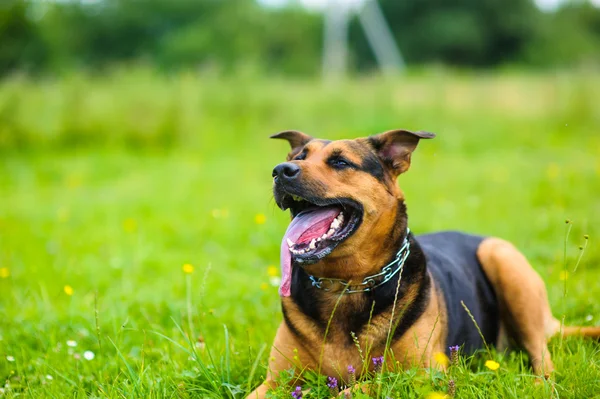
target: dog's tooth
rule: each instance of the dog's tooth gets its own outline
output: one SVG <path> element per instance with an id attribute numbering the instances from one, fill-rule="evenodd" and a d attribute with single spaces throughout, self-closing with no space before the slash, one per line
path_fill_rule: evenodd
<path id="1" fill-rule="evenodd" d="M 326 239 L 327 237 L 327 233 L 326 233 L 322 235 L 321 238 L 322 239 Z"/>
<path id="2" fill-rule="evenodd" d="M 316 239 L 316 242 L 320 242 L 322 239 L 323 238 L 319 237 Z"/>
<path id="3" fill-rule="evenodd" d="M 287 238 L 287 243 L 290 248 L 296 244 L 289 238 Z"/>
<path id="4" fill-rule="evenodd" d="M 334 230 L 335 229 L 340 226 L 339 225 L 340 223 L 338 219 L 334 219 L 332 223 L 331 222 L 331 226 Z"/>
<path id="5" fill-rule="evenodd" d="M 316 247 L 316 242 L 314 238 L 310 243 L 309 245 L 309 249 L 315 249 Z"/>
<path id="6" fill-rule="evenodd" d="M 328 236 L 331 236 L 335 231 L 334 229 L 330 229 L 327 233 Z"/>

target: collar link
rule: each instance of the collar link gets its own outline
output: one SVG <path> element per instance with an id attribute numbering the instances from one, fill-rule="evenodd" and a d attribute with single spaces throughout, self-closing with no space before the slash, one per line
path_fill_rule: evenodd
<path id="1" fill-rule="evenodd" d="M 410 253 L 410 246 L 409 239 L 410 229 L 407 228 L 405 239 L 394 260 L 383 267 L 379 273 L 365 277 L 361 283 L 356 285 L 350 285 L 349 281 L 341 279 L 327 278 L 318 278 L 309 274 L 309 278 L 313 286 L 327 292 L 332 290 L 336 284 L 343 286 L 345 293 L 352 293 L 369 292 L 378 287 L 386 283 L 394 277 L 403 268 L 404 264 Z"/>

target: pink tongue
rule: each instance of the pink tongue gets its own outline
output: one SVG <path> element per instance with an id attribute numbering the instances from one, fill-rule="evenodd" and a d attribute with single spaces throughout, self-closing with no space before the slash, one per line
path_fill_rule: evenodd
<path id="1" fill-rule="evenodd" d="M 289 239 L 294 242 L 309 242 L 314 238 L 320 237 L 327 232 L 332 221 L 342 210 L 337 207 L 333 206 L 325 208 L 323 207 L 306 210 L 300 213 L 293 219 L 284 235 L 281 245 L 280 257 L 282 274 L 281 285 L 279 291 L 280 295 L 286 297 L 291 295 L 291 260 L 292 258 L 287 241 Z"/>

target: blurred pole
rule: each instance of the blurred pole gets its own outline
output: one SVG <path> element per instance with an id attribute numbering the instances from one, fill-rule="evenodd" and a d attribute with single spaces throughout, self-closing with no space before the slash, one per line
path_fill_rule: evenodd
<path id="1" fill-rule="evenodd" d="M 325 15 L 323 61 L 323 74 L 324 80 L 328 82 L 340 80 L 345 76 L 347 65 L 348 43 L 348 34 L 350 11 L 347 3 L 342 0 L 328 0 Z"/>
<path id="2" fill-rule="evenodd" d="M 398 48 L 381 9 L 376 0 L 366 0 L 362 10 L 358 13 L 359 19 L 364 30 L 368 41 L 373 50 L 378 63 L 383 72 L 388 75 L 395 75 L 403 71 L 405 64 L 402 56 Z"/>

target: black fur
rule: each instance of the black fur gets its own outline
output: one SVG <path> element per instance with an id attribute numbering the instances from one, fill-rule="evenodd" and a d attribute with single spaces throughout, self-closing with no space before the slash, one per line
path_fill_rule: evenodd
<path id="1" fill-rule="evenodd" d="M 378 157 L 372 153 L 368 153 L 368 154 L 364 156 L 362 164 L 359 169 L 375 177 L 379 181 L 384 181 L 384 170 L 382 165 Z"/>
<path id="2" fill-rule="evenodd" d="M 369 292 L 346 294 L 345 295 L 359 295 L 363 300 L 339 306 L 334 317 L 337 327 L 348 333 L 345 345 L 354 345 L 350 332 L 360 334 L 369 322 L 370 318 L 386 312 L 391 312 L 394 302 L 398 280 L 401 276 L 401 282 L 398 294 L 399 303 L 413 285 L 417 284 L 418 297 L 405 308 L 397 306 L 395 313 L 396 317 L 401 316 L 400 322 L 397 326 L 393 336 L 394 340 L 400 338 L 421 315 L 424 311 L 428 303 L 430 284 L 429 277 L 426 270 L 425 257 L 415 239 L 410 234 L 410 254 L 405 263 L 402 271 L 385 284 Z M 309 276 L 302 267 L 295 266 L 292 273 L 292 286 L 291 297 L 303 313 L 313 321 L 318 329 L 324 334 L 330 314 L 322 314 L 320 298 L 325 292 L 313 286 Z M 406 214 L 403 202 L 399 202 L 396 226 L 390 235 L 389 244 L 384 247 L 389 249 L 388 259 L 382 267 L 394 260 L 404 240 L 406 228 Z M 284 318 L 288 326 L 293 333 L 301 338 L 301 334 L 293 325 L 284 311 Z M 379 341 L 376 345 L 386 343 Z"/>

